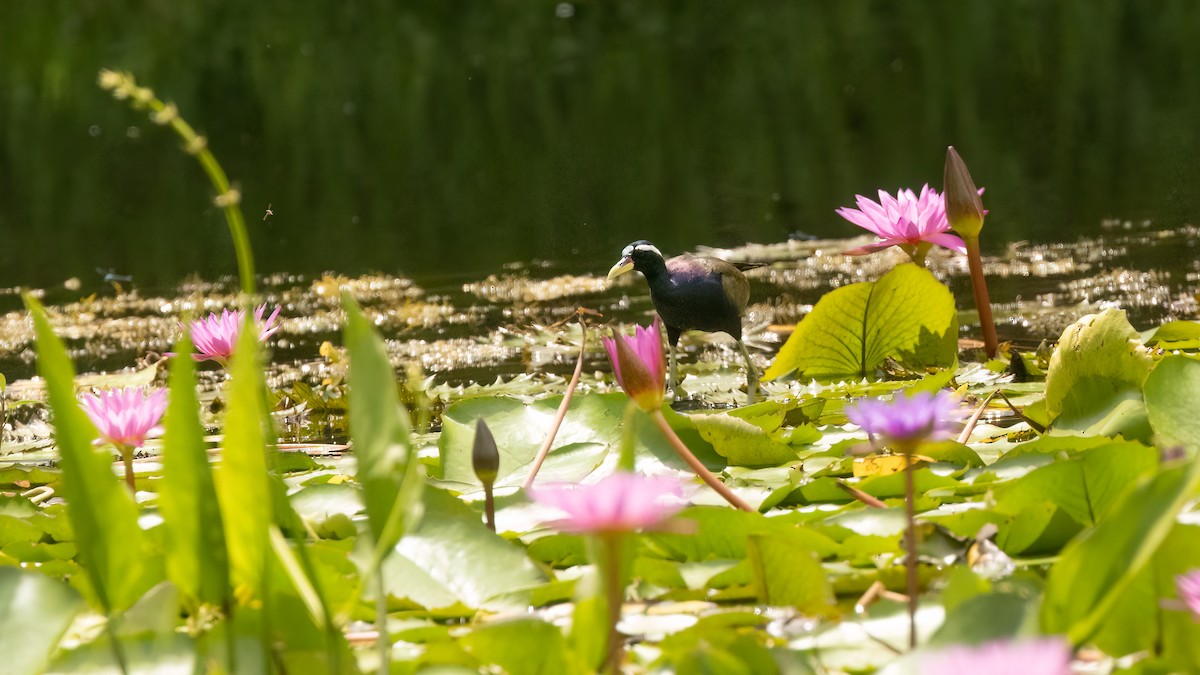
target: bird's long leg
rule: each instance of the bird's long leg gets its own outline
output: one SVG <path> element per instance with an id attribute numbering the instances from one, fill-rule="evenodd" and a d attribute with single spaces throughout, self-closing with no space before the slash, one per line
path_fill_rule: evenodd
<path id="1" fill-rule="evenodd" d="M 678 399 L 677 391 L 679 382 L 678 378 L 676 350 L 674 344 L 669 343 L 669 371 L 668 386 L 671 392 L 672 402 Z"/>
<path id="2" fill-rule="evenodd" d="M 759 378 L 759 374 L 745 345 L 740 339 L 737 343 L 745 360 L 747 372 L 747 382 L 748 404 L 756 403 Z"/>

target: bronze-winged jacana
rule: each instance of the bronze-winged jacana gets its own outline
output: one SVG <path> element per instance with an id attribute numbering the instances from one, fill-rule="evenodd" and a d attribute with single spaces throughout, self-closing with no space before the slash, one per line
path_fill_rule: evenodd
<path id="1" fill-rule="evenodd" d="M 610 270 L 607 278 L 612 279 L 631 270 L 641 272 L 648 283 L 652 302 L 666 329 L 669 348 L 669 385 L 674 395 L 678 381 L 675 349 L 683 332 L 689 330 L 726 333 L 735 339 L 745 360 L 747 371 L 747 390 L 751 403 L 756 399 L 758 375 L 748 351 L 742 340 L 742 317 L 749 299 L 749 284 L 742 271 L 760 264 L 732 263 L 718 258 L 684 255 L 667 260 L 655 246 L 646 240 L 638 240 L 625 247 L 618 262 Z"/>

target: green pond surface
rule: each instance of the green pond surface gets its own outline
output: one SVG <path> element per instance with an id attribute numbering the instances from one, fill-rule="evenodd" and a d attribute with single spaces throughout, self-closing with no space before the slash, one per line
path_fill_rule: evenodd
<path id="1" fill-rule="evenodd" d="M 235 272 L 232 247 L 208 184 L 173 136 L 95 85 L 100 68 L 127 70 L 178 109 L 203 134 L 241 193 L 260 270 L 313 276 L 326 270 L 411 276 L 432 291 L 447 276 L 481 278 L 514 261 L 546 260 L 567 273 L 596 273 L 628 242 L 645 237 L 666 251 L 780 241 L 795 233 L 844 238 L 850 231 L 833 210 L 875 190 L 940 186 L 946 145 L 960 150 L 991 209 L 985 251 L 1001 255 L 1010 241 L 1075 241 L 1111 218 L 1175 227 L 1200 213 L 1200 5 L 1191 1 L 1075 0 L 1060 2 L 778 2 L 730 0 L 711 2 L 373 2 L 362 0 L 296 6 L 280 0 L 158 3 L 13 0 L 0 6 L 0 286 L 51 286 L 73 276 L 89 285 L 111 270 L 145 287 L 168 288 L 194 273 L 211 280 Z M 1171 268 L 1175 252 L 1160 249 L 1160 268 Z"/>

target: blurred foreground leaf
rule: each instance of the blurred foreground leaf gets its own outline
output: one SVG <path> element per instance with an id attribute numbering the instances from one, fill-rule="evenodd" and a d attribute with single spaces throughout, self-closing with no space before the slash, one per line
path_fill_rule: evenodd
<path id="1" fill-rule="evenodd" d="M 251 592 L 254 596 L 262 599 L 269 554 L 268 529 L 272 522 L 272 498 L 268 475 L 266 414 L 263 393 L 265 385 L 259 355 L 258 331 L 251 315 L 247 313 L 229 366 L 231 379 L 228 388 L 228 401 L 221 461 L 216 470 L 215 483 L 221 511 L 225 515 L 224 525 L 233 585 L 240 590 Z"/>
<path id="2" fill-rule="evenodd" d="M 170 371 L 170 400 L 166 415 L 163 454 L 163 474 L 158 503 L 167 536 L 166 557 L 168 573 L 177 586 L 194 601 L 221 606 L 229 599 L 229 567 L 222 516 L 204 440 L 204 430 L 199 418 L 199 405 L 196 394 L 195 369 L 190 338 L 185 334 L 176 345 Z"/>
<path id="3" fill-rule="evenodd" d="M 349 395 L 350 429 L 357 466 L 356 478 L 362 487 L 363 500 L 376 550 L 382 552 L 391 549 L 420 517 L 420 497 L 424 481 L 419 462 L 414 461 L 408 414 L 399 400 L 396 380 L 383 343 L 348 292 L 342 300 L 347 316 L 345 340 L 350 359 L 349 381 L 351 386 Z"/>
<path id="4" fill-rule="evenodd" d="M 96 435 L 94 427 L 76 400 L 74 388 L 74 371 L 62 343 L 53 332 L 44 310 L 34 298 L 26 296 L 26 303 L 33 318 L 37 340 L 39 374 L 45 379 L 48 398 L 54 413 L 56 434 L 63 472 L 62 490 L 67 503 L 81 563 L 88 574 L 98 599 L 107 613 L 123 611 L 135 602 L 145 590 L 161 579 L 162 570 L 156 564 L 158 558 L 150 554 L 146 536 L 138 524 L 137 508 L 128 490 L 116 480 L 109 451 L 96 449 L 92 443 Z"/>
<path id="5" fill-rule="evenodd" d="M 1187 501 L 1195 497 L 1200 483 L 1200 461 L 1162 471 L 1150 480 L 1130 490 L 1112 507 L 1110 516 L 1066 546 L 1048 575 L 1042 610 L 1042 626 L 1046 633 L 1066 633 L 1073 644 L 1080 644 L 1092 638 L 1110 612 L 1117 598 L 1141 571 L 1172 528 L 1174 519 Z"/>
<path id="6" fill-rule="evenodd" d="M 4 656 L 0 671 L 10 675 L 33 675 L 43 672 L 60 639 L 78 612 L 84 609 L 84 602 L 78 594 L 65 584 L 49 578 L 41 573 L 26 571 L 13 567 L 0 567 L 0 653 Z"/>

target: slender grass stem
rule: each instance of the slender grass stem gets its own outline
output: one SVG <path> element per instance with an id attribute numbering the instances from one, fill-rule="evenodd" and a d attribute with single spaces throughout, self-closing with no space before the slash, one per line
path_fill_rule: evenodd
<path id="1" fill-rule="evenodd" d="M 905 504 L 907 525 L 906 532 L 906 589 L 908 597 L 909 632 L 909 649 L 916 649 L 918 640 L 916 615 L 918 607 L 919 592 L 918 583 L 917 534 L 915 516 L 915 495 L 913 463 L 913 454 L 905 451 Z"/>
<path id="2" fill-rule="evenodd" d="M 660 410 L 656 410 L 649 413 L 658 428 L 671 445 L 678 455 L 702 480 L 736 508 L 751 512 L 756 510 L 734 493 L 702 464 L 674 432 Z"/>
<path id="3" fill-rule="evenodd" d="M 977 308 L 987 356 L 991 358 L 996 355 L 998 347 L 998 340 L 990 303 L 981 257 L 979 237 L 963 236 L 967 251 L 967 256 L 975 302 Z"/>
<path id="4" fill-rule="evenodd" d="M 587 336 L 587 324 L 581 315 L 579 321 L 581 328 L 581 339 L 579 355 L 572 377 L 564 393 L 562 401 L 558 409 L 550 431 L 538 452 L 523 486 L 526 491 L 531 488 L 536 477 L 549 452 L 564 419 L 575 391 L 580 380 L 586 352 Z M 487 496 L 490 500 L 490 491 Z"/>
<path id="5" fill-rule="evenodd" d="M 256 293 L 254 265 L 249 237 L 244 218 L 240 208 L 240 193 L 231 186 L 226 174 L 208 147 L 206 138 L 196 133 L 189 123 L 181 117 L 175 105 L 158 99 L 150 88 L 138 86 L 132 74 L 101 69 L 99 76 L 100 86 L 113 92 L 118 99 L 129 99 L 135 109 L 150 109 L 151 119 L 158 124 L 170 126 L 183 140 L 185 151 L 196 157 L 217 192 L 215 203 L 223 209 L 235 250 L 242 292 L 251 297 Z"/>

